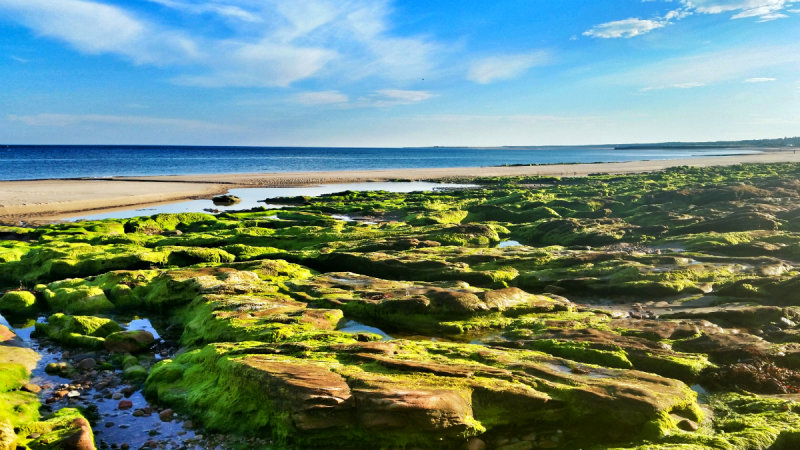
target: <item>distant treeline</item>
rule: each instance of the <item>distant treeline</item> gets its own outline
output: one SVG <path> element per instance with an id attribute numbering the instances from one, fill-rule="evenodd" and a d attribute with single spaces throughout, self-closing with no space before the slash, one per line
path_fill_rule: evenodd
<path id="1" fill-rule="evenodd" d="M 783 137 L 785 138 L 751 140 L 731 141 L 695 142 L 671 142 L 643 144 L 625 144 L 617 145 L 613 148 L 620 150 L 637 149 L 670 148 L 670 149 L 681 148 L 695 149 L 712 148 L 751 147 L 800 147 L 800 137 Z"/>

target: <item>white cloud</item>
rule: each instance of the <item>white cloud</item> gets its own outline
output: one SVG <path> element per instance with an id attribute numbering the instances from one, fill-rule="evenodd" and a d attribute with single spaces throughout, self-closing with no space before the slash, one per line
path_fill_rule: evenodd
<path id="1" fill-rule="evenodd" d="M 370 106 L 384 107 L 385 106 L 403 105 L 416 103 L 424 101 L 434 97 L 434 95 L 428 91 L 414 90 L 388 89 L 384 89 L 378 90 L 372 95 L 371 101 L 365 102 Z"/>
<path id="2" fill-rule="evenodd" d="M 753 78 L 748 78 L 743 81 L 746 83 L 759 83 L 772 82 L 777 80 L 775 78 L 763 77 L 751 77 Z"/>
<path id="3" fill-rule="evenodd" d="M 609 22 L 597 25 L 583 33 L 584 36 L 599 38 L 629 38 L 650 32 L 650 31 L 664 27 L 668 22 L 660 20 L 646 20 L 635 18 L 627 19 Z"/>
<path id="4" fill-rule="evenodd" d="M 56 127 L 72 126 L 85 123 L 92 124 L 111 124 L 135 126 L 151 126 L 210 131 L 225 131 L 238 130 L 240 127 L 219 124 L 219 123 L 195 120 L 141 116 L 101 115 L 95 114 L 45 114 L 31 115 L 7 115 L 8 120 L 19 122 L 29 126 Z"/>
<path id="5" fill-rule="evenodd" d="M 338 104 L 347 103 L 349 100 L 348 96 L 337 91 L 319 91 L 315 92 L 305 92 L 294 95 L 293 100 L 297 103 L 308 105 L 319 105 Z"/>
<path id="6" fill-rule="evenodd" d="M 780 12 L 797 1 L 793 0 L 680 0 L 684 7 L 667 12 L 664 16 L 651 19 L 632 18 L 604 23 L 597 25 L 583 33 L 584 36 L 599 38 L 629 38 L 641 35 L 663 27 L 697 13 L 704 14 L 734 13 L 731 19 L 758 18 L 759 23 L 789 17 Z M 794 12 L 791 8 L 788 12 Z"/>
<path id="7" fill-rule="evenodd" d="M 519 76 L 534 66 L 543 64 L 547 59 L 547 55 L 542 52 L 528 53 L 496 56 L 484 58 L 473 62 L 470 66 L 467 76 L 469 80 L 482 84 L 487 84 L 495 81 L 511 79 Z"/>
<path id="8" fill-rule="evenodd" d="M 212 3 L 203 3 L 199 4 L 173 0 L 147 0 L 147 1 L 161 5 L 165 7 L 193 14 L 215 14 L 228 19 L 233 19 L 246 22 L 263 22 L 260 17 L 236 5 Z"/>
<path id="9" fill-rule="evenodd" d="M 394 80 L 408 80 L 422 78 L 435 67 L 432 57 L 441 47 L 424 36 L 398 37 L 391 35 L 390 6 L 386 0 L 295 0 L 290 2 L 278 0 L 220 0 L 200 2 L 185 0 L 147 0 L 183 14 L 207 14 L 210 20 L 236 21 L 237 27 L 227 27 L 228 36 L 217 37 L 188 28 L 179 21 L 163 22 L 156 16 L 140 17 L 128 7 L 115 6 L 94 0 L 0 0 L 0 13 L 43 36 L 63 41 L 83 53 L 120 55 L 140 64 L 178 65 L 183 73 L 173 79 L 178 83 L 205 86 L 285 86 L 311 77 L 338 76 L 353 80 L 371 76 Z"/>
<path id="10" fill-rule="evenodd" d="M 772 20 L 785 17 L 787 16 L 778 12 L 796 2 L 792 0 L 683 0 L 684 4 L 699 13 L 709 14 L 734 13 L 731 19 L 737 19 L 757 17 L 764 21 Z"/>
<path id="11" fill-rule="evenodd" d="M 26 63 L 30 62 L 30 60 L 13 55 L 8 56 L 13 60 L 17 62 L 25 64 Z"/>
<path id="12" fill-rule="evenodd" d="M 274 86 L 285 87 L 296 81 L 313 76 L 337 55 L 333 52 L 322 48 L 303 47 L 263 41 L 258 43 L 220 42 L 213 52 L 215 58 L 206 60 L 203 68 L 206 73 L 201 75 L 185 75 L 175 78 L 176 83 L 209 87 L 236 86 L 245 87 L 249 86 L 264 87 Z"/>

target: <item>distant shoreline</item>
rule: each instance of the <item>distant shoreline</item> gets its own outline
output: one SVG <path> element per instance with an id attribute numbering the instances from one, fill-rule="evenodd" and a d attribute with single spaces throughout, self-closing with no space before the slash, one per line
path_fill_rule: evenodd
<path id="1" fill-rule="evenodd" d="M 800 162 L 800 156 L 790 149 L 755 154 L 644 161 L 511 166 L 372 170 L 312 172 L 289 172 L 158 176 L 138 177 L 114 177 L 99 179 L 63 179 L 0 181 L 0 222 L 8 224 L 50 222 L 88 212 L 94 213 L 195 199 L 200 199 L 227 192 L 231 188 L 281 187 L 360 182 L 409 180 L 414 181 L 464 179 L 478 177 L 513 176 L 584 176 L 600 173 L 620 174 L 656 171 L 672 167 L 688 165 L 702 167 L 754 163 Z"/>

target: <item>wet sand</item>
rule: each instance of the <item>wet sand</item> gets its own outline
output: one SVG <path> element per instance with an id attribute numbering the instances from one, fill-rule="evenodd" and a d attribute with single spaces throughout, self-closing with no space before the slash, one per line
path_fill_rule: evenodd
<path id="1" fill-rule="evenodd" d="M 209 198 L 233 188 L 260 187 L 277 187 L 358 182 L 403 180 L 407 181 L 432 180 L 445 180 L 481 176 L 584 176 L 596 173 L 639 173 L 686 165 L 701 167 L 750 163 L 800 162 L 800 156 L 791 151 L 778 151 L 760 154 L 664 160 L 603 163 L 520 166 L 417 169 L 392 169 L 388 170 L 225 174 L 137 177 L 117 177 L 106 179 L 35 180 L 29 181 L 0 181 L 0 222 L 9 224 L 54 221 L 74 213 L 99 212 L 130 207 L 139 207 L 193 199 Z"/>

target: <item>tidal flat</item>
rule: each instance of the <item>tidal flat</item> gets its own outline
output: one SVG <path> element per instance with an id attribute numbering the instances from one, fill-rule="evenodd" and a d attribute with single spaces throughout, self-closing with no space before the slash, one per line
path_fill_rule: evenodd
<path id="1" fill-rule="evenodd" d="M 210 214 L 186 213 L 0 229 L 0 420 L 0 448 L 180 448 L 589 449 L 792 449 L 800 443 L 800 164 L 778 163 L 706 167 L 675 167 L 653 173 L 575 177 L 527 176 L 456 179 L 479 187 L 432 192 L 346 192 L 282 199 L 290 207 Z"/>

